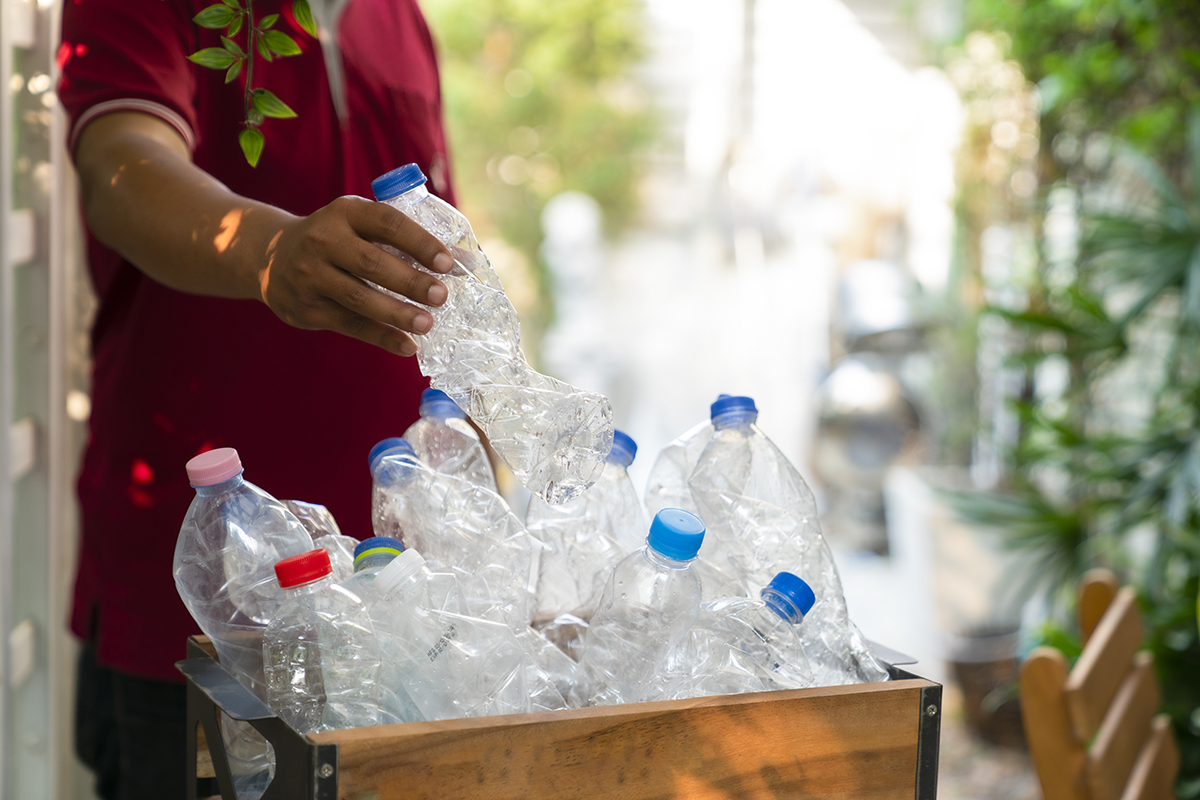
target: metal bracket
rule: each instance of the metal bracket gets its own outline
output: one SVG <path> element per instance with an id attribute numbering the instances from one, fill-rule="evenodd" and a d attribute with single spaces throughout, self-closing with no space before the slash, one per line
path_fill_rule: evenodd
<path id="1" fill-rule="evenodd" d="M 260 800 L 337 800 L 338 774 L 338 748 L 336 744 L 314 744 L 276 715 L 255 695 L 239 683 L 204 650 L 189 639 L 189 658 L 175 665 L 187 678 L 187 743 L 188 775 L 187 800 L 198 800 L 198 780 L 196 775 L 197 723 L 203 726 L 223 800 L 237 800 L 228 761 L 222 745 L 218 718 L 222 713 L 229 718 L 250 724 L 273 746 L 275 757 L 275 774 Z"/>

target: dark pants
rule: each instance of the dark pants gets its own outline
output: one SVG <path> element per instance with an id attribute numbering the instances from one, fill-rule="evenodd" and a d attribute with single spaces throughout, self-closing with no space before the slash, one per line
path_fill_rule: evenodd
<path id="1" fill-rule="evenodd" d="M 94 646 L 87 644 L 79 659 L 76 710 L 76 750 L 79 757 L 96 775 L 96 793 L 104 800 L 184 800 L 186 784 L 186 690 L 184 685 L 145 680 L 103 667 L 96 663 Z"/>

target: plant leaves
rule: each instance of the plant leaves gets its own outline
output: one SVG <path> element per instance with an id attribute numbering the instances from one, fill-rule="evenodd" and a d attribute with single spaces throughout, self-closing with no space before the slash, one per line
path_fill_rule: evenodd
<path id="1" fill-rule="evenodd" d="M 222 0 L 223 3 L 233 9 L 241 10 L 241 6 L 238 0 Z"/>
<path id="2" fill-rule="evenodd" d="M 251 128 L 247 128 L 240 133 L 238 137 L 239 144 L 247 161 L 251 167 L 256 167 L 262 153 L 264 147 L 265 141 L 263 134 L 258 130 Z"/>
<path id="3" fill-rule="evenodd" d="M 310 36 L 317 38 L 318 34 L 316 24 L 312 14 L 308 0 L 294 0 L 292 9 L 295 19 Z"/>
<path id="4" fill-rule="evenodd" d="M 300 54 L 301 50 L 297 43 L 288 35 L 280 31 L 270 30 L 262 34 L 262 38 L 265 42 L 268 48 L 274 53 L 281 56 L 291 56 Z"/>
<path id="5" fill-rule="evenodd" d="M 252 107 L 247 111 L 247 122 L 252 126 L 258 126 L 262 125 L 265 119 L 264 115 L 258 110 Z"/>
<path id="6" fill-rule="evenodd" d="M 227 69 L 239 58 L 224 48 L 206 48 L 187 57 L 190 61 L 204 67 L 216 69 Z"/>
<path id="7" fill-rule="evenodd" d="M 269 62 L 273 60 L 273 56 L 261 36 L 256 38 L 256 48 L 262 57 Z"/>
<path id="8" fill-rule="evenodd" d="M 221 39 L 225 49 L 239 57 L 245 56 L 245 53 L 239 45 L 234 41 L 226 36 L 222 36 Z"/>
<path id="9" fill-rule="evenodd" d="M 244 14 L 239 13 L 235 17 L 227 29 L 227 35 L 231 37 L 237 34 L 242 28 L 245 16 Z"/>
<path id="10" fill-rule="evenodd" d="M 238 14 L 222 2 L 206 8 L 193 17 L 193 21 L 204 28 L 215 29 L 225 28 L 233 19 Z"/>
<path id="11" fill-rule="evenodd" d="M 240 73 L 244 64 L 244 59 L 238 59 L 228 70 L 225 77 L 225 83 L 229 83 L 236 79 Z"/>
<path id="12" fill-rule="evenodd" d="M 270 29 L 276 22 L 279 16 L 278 14 L 271 14 L 261 19 L 257 27 L 263 31 Z"/>
<path id="13" fill-rule="evenodd" d="M 298 115 L 294 111 L 270 91 L 262 88 L 252 90 L 251 99 L 253 108 L 257 110 L 267 117 L 278 118 L 293 118 Z"/>

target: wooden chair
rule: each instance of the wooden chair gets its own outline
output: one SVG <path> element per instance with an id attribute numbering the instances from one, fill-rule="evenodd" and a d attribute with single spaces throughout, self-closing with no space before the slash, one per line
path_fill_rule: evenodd
<path id="1" fill-rule="evenodd" d="M 1144 631 L 1133 588 L 1119 588 L 1115 575 L 1109 570 L 1092 570 L 1081 580 L 1079 610 L 1084 646 L 1076 665 L 1069 671 L 1063 654 L 1052 647 L 1039 647 L 1022 663 L 1019 684 L 1023 721 L 1030 753 L 1046 800 L 1173 800 L 1173 786 L 1179 767 L 1179 756 L 1167 714 L 1156 714 L 1162 702 L 1151 653 L 1142 650 Z"/>

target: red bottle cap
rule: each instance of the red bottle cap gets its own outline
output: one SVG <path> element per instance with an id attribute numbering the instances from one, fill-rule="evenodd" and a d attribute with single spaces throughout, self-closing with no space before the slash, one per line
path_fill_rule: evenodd
<path id="1" fill-rule="evenodd" d="M 273 566 L 280 586 L 285 589 L 313 582 L 332 573 L 332 565 L 327 551 L 323 549 L 316 549 L 281 560 Z"/>

